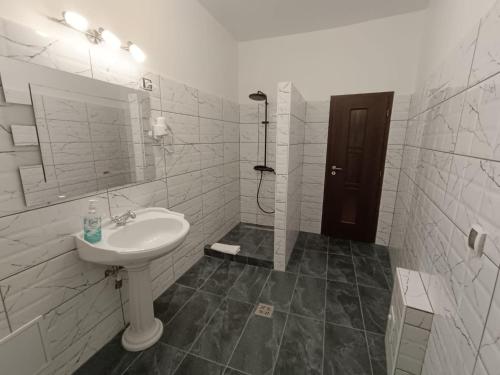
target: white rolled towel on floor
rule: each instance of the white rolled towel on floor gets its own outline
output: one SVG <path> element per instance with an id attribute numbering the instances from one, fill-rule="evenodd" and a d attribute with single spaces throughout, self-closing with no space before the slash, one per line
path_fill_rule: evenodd
<path id="1" fill-rule="evenodd" d="M 237 254 L 240 250 L 240 246 L 238 245 L 230 245 L 219 243 L 213 243 L 215 244 L 211 245 L 211 249 L 217 251 L 233 255 Z"/>

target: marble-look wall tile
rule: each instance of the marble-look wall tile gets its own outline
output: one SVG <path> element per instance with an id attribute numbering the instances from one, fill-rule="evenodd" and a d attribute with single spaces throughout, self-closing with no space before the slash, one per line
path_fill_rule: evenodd
<path id="1" fill-rule="evenodd" d="M 461 154 L 490 159 L 500 160 L 500 152 L 499 148 L 500 140 L 500 129 L 498 115 L 500 108 L 500 98 L 496 88 L 500 86 L 500 77 L 498 75 L 485 81 L 469 90 L 466 94 L 463 112 L 459 130 L 457 144 L 455 152 Z"/>
<path id="2" fill-rule="evenodd" d="M 22 61 L 45 66 L 51 68 L 85 76 L 91 76 L 91 65 L 89 57 L 89 52 L 88 43 L 83 36 L 80 36 L 71 31 L 65 31 L 60 36 L 52 35 L 45 36 L 38 34 L 33 30 L 24 26 L 1 19 L 0 22 L 0 55 Z M 71 42 L 65 40 L 69 35 Z"/>
<path id="3" fill-rule="evenodd" d="M 497 2 L 489 12 L 482 19 L 473 63 L 469 85 L 471 86 L 487 78 L 492 76 L 500 71 L 498 64 L 500 60 L 500 50 L 498 46 L 497 39 L 498 33 L 500 29 L 500 4 Z"/>
<path id="4" fill-rule="evenodd" d="M 133 210 L 150 207 L 168 207 L 167 194 L 167 186 L 165 180 L 158 180 L 129 187 L 108 191 L 109 200 L 109 204 L 112 216 L 120 215 L 129 210 Z"/>
<path id="5" fill-rule="evenodd" d="M 239 123 L 240 121 L 240 108 L 239 104 L 233 102 L 225 99 L 223 99 L 223 112 L 222 119 L 225 121 L 235 123 Z"/>
<path id="6" fill-rule="evenodd" d="M 225 124 L 223 121 L 211 119 L 200 118 L 200 143 L 220 143 L 224 141 L 224 128 Z"/>
<path id="7" fill-rule="evenodd" d="M 306 114 L 305 123 L 327 123 L 329 120 L 330 105 L 330 101 L 308 101 L 306 105 Z"/>
<path id="8" fill-rule="evenodd" d="M 224 145 L 221 143 L 214 143 L 210 144 L 201 144 L 197 145 L 198 150 L 199 148 L 201 159 L 201 168 L 207 168 L 223 164 L 224 162 Z"/>
<path id="9" fill-rule="evenodd" d="M 240 123 L 243 124 L 258 124 L 259 120 L 259 109 L 258 104 L 253 103 L 251 104 L 241 104 L 240 107 Z"/>
<path id="10" fill-rule="evenodd" d="M 500 353 L 500 340 L 499 342 L 500 333 L 500 280 L 497 280 L 495 287 L 495 291 L 493 295 L 490 308 L 485 326 L 484 333 L 479 349 L 480 357 L 479 357 L 487 372 L 487 374 L 494 374 L 498 369 L 498 360 Z"/>
<path id="11" fill-rule="evenodd" d="M 200 183 L 201 175 L 199 171 L 172 177 L 167 179 L 168 196 L 168 200 L 169 206 L 174 206 L 193 198 L 202 194 L 202 188 Z"/>
<path id="12" fill-rule="evenodd" d="M 9 320 L 12 329 L 16 329 L 40 315 L 48 313 L 53 309 L 86 289 L 103 278 L 104 274 L 104 267 L 97 267 L 81 260 L 78 256 L 76 251 L 71 251 L 1 281 L 0 286 Z"/>
<path id="13" fill-rule="evenodd" d="M 173 134 L 173 144 L 185 144 L 198 143 L 200 140 L 200 123 L 198 117 L 187 115 L 180 114 L 169 112 L 162 112 L 162 116 L 166 118 L 167 125 L 171 130 Z"/>
<path id="14" fill-rule="evenodd" d="M 75 248 L 75 244 L 72 234 L 82 229 L 82 216 L 88 207 L 88 199 L 97 199 L 99 212 L 105 217 L 110 215 L 106 195 L 103 196 L 92 196 L 88 198 L 59 204 L 40 209 L 25 212 L 0 218 L 0 246 L 1 250 L 0 265 L 0 279 L 4 279 L 9 276 L 46 261 Z"/>
<path id="15" fill-rule="evenodd" d="M 223 102 L 222 98 L 215 96 L 217 95 L 210 94 L 203 92 L 199 92 L 198 102 L 199 104 L 199 116 L 201 117 L 221 120 L 223 113 Z"/>
<path id="16" fill-rule="evenodd" d="M 177 82 L 161 77 L 160 82 L 161 96 L 162 110 L 165 111 L 196 116 L 198 116 L 198 90 Z"/>
<path id="17" fill-rule="evenodd" d="M 66 350 L 52 360 L 48 367 L 41 372 L 41 375 L 71 375 L 92 356 L 121 331 L 124 329 L 124 324 L 122 310 L 118 309 L 108 316 L 90 331 L 77 341 L 72 343 Z"/>
<path id="18" fill-rule="evenodd" d="M 166 173 L 167 177 L 177 176 L 178 175 L 196 171 L 199 171 L 201 167 L 201 153 L 198 145 L 186 144 L 184 145 L 174 145 L 165 148 L 165 153 Z"/>
<path id="19" fill-rule="evenodd" d="M 42 326 L 45 331 L 46 338 L 48 345 L 49 355 L 53 358 L 60 354 L 74 342 L 91 330 L 102 320 L 116 310 L 121 308 L 120 293 L 114 286 L 114 280 L 111 278 L 106 278 L 51 311 L 43 316 Z"/>
<path id="20" fill-rule="evenodd" d="M 15 146 L 13 140 L 13 136 L 11 127 L 12 125 L 33 126 L 35 125 L 35 120 L 32 108 L 30 106 L 22 105 L 0 105 L 0 152 L 21 151 L 26 150 L 28 151 L 37 150 L 37 147 L 29 146 Z"/>

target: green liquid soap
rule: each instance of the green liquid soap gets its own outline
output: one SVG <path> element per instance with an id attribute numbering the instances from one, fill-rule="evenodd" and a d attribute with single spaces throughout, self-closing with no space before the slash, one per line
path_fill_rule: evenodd
<path id="1" fill-rule="evenodd" d="M 84 240 L 88 242 L 93 244 L 98 242 L 102 240 L 101 223 L 101 217 L 97 214 L 96 207 L 96 200 L 89 200 L 89 210 L 87 214 L 84 218 Z"/>

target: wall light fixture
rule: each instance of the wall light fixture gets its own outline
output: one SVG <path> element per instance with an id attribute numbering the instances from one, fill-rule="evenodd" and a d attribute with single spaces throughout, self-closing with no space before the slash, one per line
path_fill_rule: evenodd
<path id="1" fill-rule="evenodd" d="M 103 43 L 113 49 L 122 49 L 128 51 L 135 60 L 141 63 L 145 61 L 146 57 L 144 53 L 136 44 L 129 41 L 126 45 L 123 45 L 119 37 L 109 30 L 101 27 L 94 29 L 89 28 L 89 24 L 87 19 L 79 13 L 72 11 L 63 11 L 63 19 L 51 18 L 54 21 L 71 28 L 84 34 L 91 43 L 98 44 Z"/>

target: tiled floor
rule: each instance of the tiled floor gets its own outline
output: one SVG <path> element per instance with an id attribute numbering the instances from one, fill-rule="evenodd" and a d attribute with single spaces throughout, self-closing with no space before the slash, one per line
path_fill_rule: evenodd
<path id="1" fill-rule="evenodd" d="M 316 235 L 301 233 L 287 271 L 283 273 L 260 267 L 205 256 L 184 275 L 155 302 L 155 313 L 165 324 L 164 334 L 159 343 L 142 353 L 132 353 L 122 350 L 118 336 L 93 357 L 79 370 L 77 374 L 151 374 L 164 375 L 175 374 L 204 375 L 327 374 L 385 375 L 384 331 L 390 299 L 390 268 L 386 248 L 376 246 L 329 239 Z M 257 316 L 253 312 L 258 302 L 274 305 L 274 312 L 271 318 Z"/>
<path id="2" fill-rule="evenodd" d="M 226 244 L 236 245 L 240 245 L 240 251 L 237 256 L 228 257 L 223 254 L 210 250 L 209 246 L 206 247 L 205 252 L 206 255 L 214 256 L 233 260 L 241 263 L 270 268 L 274 267 L 274 231 L 272 227 L 260 226 L 242 223 L 240 223 L 231 230 L 221 239 L 218 242 Z"/>

